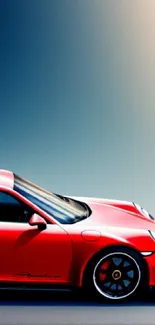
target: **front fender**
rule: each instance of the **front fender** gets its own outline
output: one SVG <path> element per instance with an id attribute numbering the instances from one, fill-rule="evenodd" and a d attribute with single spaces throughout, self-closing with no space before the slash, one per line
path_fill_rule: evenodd
<path id="1" fill-rule="evenodd" d="M 78 282 L 78 286 L 82 286 L 84 273 L 89 263 L 99 254 L 104 253 L 105 250 L 110 247 L 122 246 L 130 248 L 135 251 L 139 253 L 149 251 L 155 251 L 155 244 L 149 234 L 148 231 L 134 231 L 130 229 L 129 230 L 125 232 L 125 235 L 122 230 L 119 230 L 119 232 L 116 236 L 116 230 L 115 233 L 112 232 L 102 235 L 100 239 L 95 244 L 95 248 L 94 246 L 92 250 L 90 249 L 88 253 L 83 260 L 79 271 Z"/>

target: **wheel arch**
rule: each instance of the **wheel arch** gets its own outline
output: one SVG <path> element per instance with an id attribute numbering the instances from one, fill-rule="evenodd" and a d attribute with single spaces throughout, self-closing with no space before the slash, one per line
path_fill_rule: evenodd
<path id="1" fill-rule="evenodd" d="M 121 244 L 111 244 L 113 245 L 109 245 L 103 248 L 102 248 L 94 254 L 90 258 L 86 263 L 83 268 L 81 272 L 80 279 L 80 284 L 79 282 L 80 287 L 83 286 L 84 282 L 85 282 L 85 278 L 89 269 L 93 266 L 96 261 L 109 251 L 116 248 L 122 250 L 120 249 L 125 249 L 127 250 L 135 253 L 140 257 L 144 264 L 146 275 L 146 280 L 148 284 L 149 282 L 149 268 L 147 262 L 139 251 L 134 247 Z"/>

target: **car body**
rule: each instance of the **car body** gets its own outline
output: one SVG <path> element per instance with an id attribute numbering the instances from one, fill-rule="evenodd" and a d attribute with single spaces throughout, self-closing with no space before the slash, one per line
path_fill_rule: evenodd
<path id="1" fill-rule="evenodd" d="M 84 288 L 89 292 L 95 292 L 101 297 L 111 300 L 121 300 L 131 296 L 143 288 L 155 285 L 155 222 L 153 217 L 146 211 L 136 204 L 122 201 L 81 197 L 72 197 L 55 194 L 45 190 L 10 171 L 0 169 L 0 259 L 1 263 L 0 272 L 0 288 L 31 288 L 40 289 L 57 287 L 66 288 Z"/>

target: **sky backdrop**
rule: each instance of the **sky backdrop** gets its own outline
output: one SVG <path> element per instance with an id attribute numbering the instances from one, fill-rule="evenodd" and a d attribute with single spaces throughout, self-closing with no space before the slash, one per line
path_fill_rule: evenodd
<path id="1" fill-rule="evenodd" d="M 135 201 L 148 209 L 151 213 L 155 213 L 155 32 L 155 0 L 14 0 L 0 0 L 0 158 L 0 168 L 11 170 L 52 191 L 68 195 L 102 197 Z"/>

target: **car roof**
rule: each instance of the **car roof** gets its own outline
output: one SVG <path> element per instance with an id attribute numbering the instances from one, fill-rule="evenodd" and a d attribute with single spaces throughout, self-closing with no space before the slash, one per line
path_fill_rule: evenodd
<path id="1" fill-rule="evenodd" d="M 0 169 L 0 186 L 5 187 L 9 187 L 7 188 L 13 189 L 14 185 L 14 176 L 13 172 L 6 170 Z"/>

